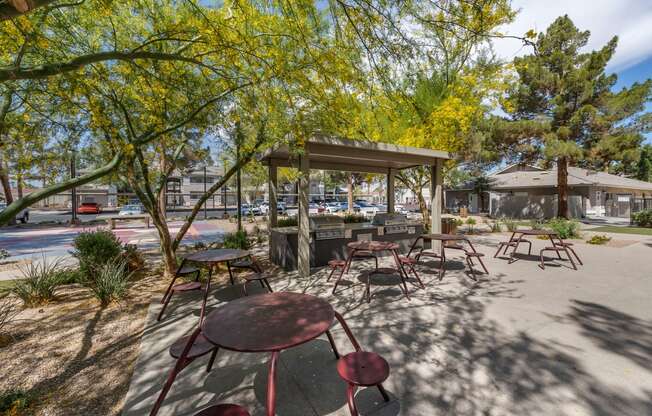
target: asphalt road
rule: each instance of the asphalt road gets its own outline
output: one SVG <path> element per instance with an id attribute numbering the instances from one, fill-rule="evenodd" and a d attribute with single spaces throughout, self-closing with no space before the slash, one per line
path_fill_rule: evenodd
<path id="1" fill-rule="evenodd" d="M 71 218 L 72 215 L 70 210 L 50 211 L 52 210 L 29 210 L 29 223 L 58 222 L 68 222 Z M 187 217 L 191 210 L 183 211 L 168 211 L 167 215 L 168 219 L 183 218 Z M 224 211 L 223 209 L 208 209 L 206 215 L 210 218 L 222 218 Z M 87 222 L 91 222 L 97 219 L 98 215 L 96 214 L 78 214 L 78 217 L 82 223 Z M 117 211 L 104 211 L 98 216 L 117 215 Z M 228 214 L 232 216 L 237 212 L 235 208 L 227 208 Z M 204 214 L 203 210 L 198 214 L 197 219 L 204 219 Z"/>

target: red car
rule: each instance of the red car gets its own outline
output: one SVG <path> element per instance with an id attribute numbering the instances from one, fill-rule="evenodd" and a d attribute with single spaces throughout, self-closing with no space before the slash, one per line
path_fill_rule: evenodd
<path id="1" fill-rule="evenodd" d="M 82 202 L 78 208 L 78 213 L 81 214 L 99 214 L 101 210 L 99 204 L 94 202 Z"/>

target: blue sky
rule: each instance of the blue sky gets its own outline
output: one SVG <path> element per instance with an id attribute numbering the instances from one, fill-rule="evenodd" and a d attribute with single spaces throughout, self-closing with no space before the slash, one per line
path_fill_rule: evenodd
<path id="1" fill-rule="evenodd" d="M 598 49 L 616 34 L 619 38 L 618 48 L 607 70 L 618 75 L 617 89 L 629 86 L 636 82 L 641 82 L 652 77 L 652 0 L 512 0 L 512 6 L 520 11 L 513 23 L 500 29 L 503 33 L 520 36 L 529 30 L 544 31 L 553 20 L 561 15 L 567 14 L 581 30 L 591 30 L 591 37 L 586 49 Z M 496 40 L 494 46 L 497 54 L 506 60 L 530 52 L 517 40 L 504 40 Z M 647 142 L 652 143 L 652 134 L 648 134 Z M 652 103 L 648 103 L 647 110 L 652 112 Z"/>

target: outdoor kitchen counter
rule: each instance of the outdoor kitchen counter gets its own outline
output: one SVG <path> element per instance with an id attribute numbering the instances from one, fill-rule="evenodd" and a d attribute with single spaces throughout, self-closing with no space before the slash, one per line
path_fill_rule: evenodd
<path id="1" fill-rule="evenodd" d="M 343 226 L 347 229 L 356 230 L 367 230 L 376 229 L 380 227 L 371 224 L 371 222 L 367 222 L 365 223 L 348 223 Z M 275 232 L 286 234 L 298 234 L 298 226 L 290 226 L 288 227 L 274 227 L 272 230 Z M 416 226 L 422 226 L 422 223 L 419 221 L 408 221 L 407 225 L 411 227 Z M 311 229 L 311 233 L 315 232 Z"/>
<path id="2" fill-rule="evenodd" d="M 317 239 L 315 230 L 311 229 L 310 258 L 311 267 L 319 267 L 326 266 L 329 260 L 338 259 L 346 259 L 348 254 L 347 243 L 354 241 L 365 240 L 388 241 L 398 243 L 400 247 L 399 252 L 406 253 L 415 239 L 424 232 L 422 223 L 418 221 L 407 221 L 407 232 L 397 233 L 385 233 L 382 226 L 373 225 L 369 223 L 352 223 L 344 224 L 346 238 Z M 292 226 L 290 227 L 276 227 L 271 229 L 270 238 L 270 256 L 273 262 L 287 270 L 294 270 L 297 266 L 298 251 L 297 247 L 298 241 L 298 227 Z"/>

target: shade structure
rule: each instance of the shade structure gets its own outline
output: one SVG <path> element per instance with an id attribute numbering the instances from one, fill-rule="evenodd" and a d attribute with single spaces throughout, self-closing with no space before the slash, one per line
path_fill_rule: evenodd
<path id="1" fill-rule="evenodd" d="M 305 142 L 303 150 L 308 153 L 308 157 L 311 169 L 338 170 L 371 173 L 388 173 L 389 169 L 399 170 L 419 166 L 433 166 L 438 159 L 443 160 L 451 159 L 451 155 L 447 152 L 436 150 L 394 145 L 385 143 L 355 140 L 324 136 L 316 136 Z M 289 146 L 284 144 L 269 149 L 260 157 L 263 164 L 269 165 L 273 164 L 279 167 L 299 167 L 301 155 L 294 155 L 290 150 Z"/>
<path id="2" fill-rule="evenodd" d="M 316 135 L 303 143 L 301 149 L 291 149 L 286 143 L 275 146 L 262 154 L 260 158 L 261 162 L 269 167 L 269 193 L 270 215 L 269 228 L 275 227 L 277 222 L 277 167 L 294 167 L 300 170 L 299 190 L 298 253 L 298 271 L 301 276 L 308 276 L 310 272 L 309 194 L 309 174 L 311 169 L 387 174 L 388 205 L 388 212 L 394 212 L 394 176 L 396 171 L 419 166 L 429 166 L 432 174 L 431 187 L 431 232 L 440 232 L 443 178 L 442 171 L 443 161 L 453 158 L 449 152 L 359 140 L 353 140 L 322 135 Z"/>

